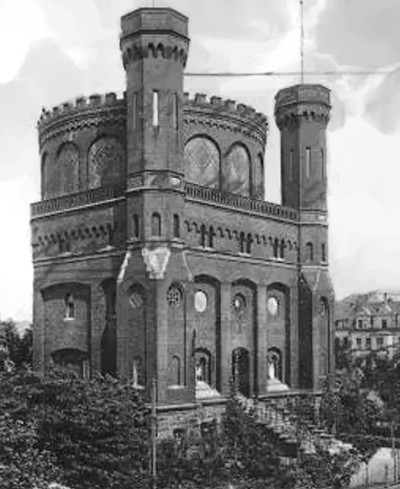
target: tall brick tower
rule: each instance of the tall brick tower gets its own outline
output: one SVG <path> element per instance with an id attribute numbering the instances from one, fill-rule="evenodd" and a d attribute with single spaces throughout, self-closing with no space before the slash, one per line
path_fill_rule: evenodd
<path id="1" fill-rule="evenodd" d="M 301 387 L 317 387 L 321 381 L 333 368 L 333 321 L 332 314 L 334 302 L 333 290 L 328 271 L 327 174 L 326 128 L 329 120 L 330 108 L 330 93 L 328 89 L 320 85 L 303 84 L 283 89 L 276 94 L 275 116 L 277 124 L 281 132 L 281 162 L 282 204 L 297 209 L 299 213 L 299 252 L 298 259 L 299 281 L 299 382 Z"/>
<path id="2" fill-rule="evenodd" d="M 168 328 L 168 303 L 164 300 L 167 295 L 170 302 L 181 300 L 182 291 L 171 283 L 187 279 L 182 256 L 181 223 L 184 201 L 182 124 L 183 120 L 183 72 L 188 53 L 188 19 L 180 13 L 169 8 L 142 8 L 126 15 L 121 20 L 122 31 L 120 43 L 126 75 L 127 123 L 127 217 L 128 249 L 126 259 L 126 268 L 121 272 L 119 282 L 119 327 L 118 331 L 119 371 L 127 376 L 133 368 L 140 377 L 140 371 L 146 372 L 146 378 L 140 383 L 148 386 L 153 377 L 158 379 L 159 401 L 167 401 L 168 359 L 175 355 L 183 360 L 178 372 L 185 380 L 181 383 L 193 390 L 195 386 L 187 378 L 189 371 L 186 366 L 189 346 L 182 322 L 183 318 L 177 317 L 172 322 L 175 332 Z M 141 301 L 144 296 L 154 301 L 152 320 L 144 319 L 138 324 L 134 324 L 137 318 L 132 309 L 132 303 Z M 148 289 L 145 294 L 138 290 L 126 290 L 125 285 L 141 276 Z M 164 280 L 167 268 L 173 270 L 173 278 Z M 131 305 L 125 302 L 126 293 L 131 296 Z M 135 365 L 135 358 L 139 360 L 145 365 Z M 186 397 L 180 388 L 179 399 Z M 142 327 L 146 323 L 152 325 L 151 329 Z M 172 346 L 168 338 L 175 338 Z"/>

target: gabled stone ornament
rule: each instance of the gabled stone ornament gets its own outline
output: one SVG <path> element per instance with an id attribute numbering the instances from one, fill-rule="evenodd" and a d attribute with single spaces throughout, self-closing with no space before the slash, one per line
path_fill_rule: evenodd
<path id="1" fill-rule="evenodd" d="M 142 248 L 142 255 L 146 269 L 149 274 L 150 279 L 154 279 L 159 280 L 163 279 L 169 260 L 171 253 L 168 247 L 159 247 L 151 250 L 147 248 Z"/>

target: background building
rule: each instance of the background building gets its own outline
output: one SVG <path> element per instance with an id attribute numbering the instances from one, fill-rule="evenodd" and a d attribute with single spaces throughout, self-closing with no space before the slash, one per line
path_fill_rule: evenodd
<path id="1" fill-rule="evenodd" d="M 354 358 L 363 358 L 374 352 L 380 355 L 387 355 L 390 359 L 400 346 L 400 293 L 396 292 L 374 291 L 366 294 L 354 294 L 337 303 L 336 307 L 335 334 L 336 340 L 341 347 L 348 348 Z"/>
<path id="2" fill-rule="evenodd" d="M 147 389 L 156 377 L 159 403 L 193 402 L 197 396 L 228 395 L 231 377 L 244 395 L 265 394 L 272 388 L 316 388 L 333 367 L 333 314 L 334 298 L 328 270 L 326 129 L 330 110 L 330 91 L 319 85 L 298 85 L 283 89 L 276 96 L 275 117 L 281 132 L 282 205 L 264 202 L 264 156 L 268 125 L 265 117 L 246 105 L 198 94 L 193 99 L 183 92 L 184 69 L 188 54 L 188 18 L 169 8 L 142 8 L 122 17 L 120 43 L 126 76 L 126 92 L 121 99 L 114 94 L 96 95 L 43 112 L 39 122 L 39 141 L 41 160 L 42 201 L 32 205 L 31 215 L 34 274 L 34 367 L 42 370 L 55 361 L 68 366 L 86 377 L 98 371 L 127 378 Z"/>

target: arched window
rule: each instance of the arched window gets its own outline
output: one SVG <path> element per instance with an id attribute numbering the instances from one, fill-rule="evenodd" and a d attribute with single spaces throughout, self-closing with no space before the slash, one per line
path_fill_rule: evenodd
<path id="1" fill-rule="evenodd" d="M 327 297 L 321 297 L 320 300 L 320 311 L 319 311 L 321 316 L 327 316 L 329 309 L 329 304 L 327 299 L 325 298 Z"/>
<path id="2" fill-rule="evenodd" d="M 213 248 L 214 244 L 214 240 L 215 232 L 213 227 L 212 225 L 209 229 L 208 238 L 208 246 L 211 248 Z"/>
<path id="3" fill-rule="evenodd" d="M 246 196 L 250 196 L 250 158 L 248 152 L 242 145 L 236 144 L 229 150 L 222 167 L 223 186 L 223 190 L 227 192 Z"/>
<path id="4" fill-rule="evenodd" d="M 284 259 L 285 251 L 285 241 L 282 239 L 280 243 L 279 252 L 279 257 L 282 259 Z"/>
<path id="5" fill-rule="evenodd" d="M 311 262 L 314 260 L 314 256 L 313 245 L 311 242 L 308 242 L 306 245 L 306 261 Z"/>
<path id="6" fill-rule="evenodd" d="M 198 348 L 195 352 L 195 364 L 196 378 L 196 382 L 204 382 L 211 386 L 211 377 L 211 355 L 209 351 L 202 348 Z"/>
<path id="7" fill-rule="evenodd" d="M 133 309 L 139 309 L 143 307 L 145 300 L 144 290 L 143 290 L 141 286 L 137 285 L 135 285 L 130 288 L 128 293 L 129 295 L 129 301 Z"/>
<path id="8" fill-rule="evenodd" d="M 161 236 L 161 217 L 159 213 L 153 213 L 152 215 L 151 228 L 151 232 L 152 236 L 159 237 Z"/>
<path id="9" fill-rule="evenodd" d="M 274 258 L 278 258 L 279 256 L 279 239 L 277 238 L 276 237 L 273 243 L 273 256 Z"/>
<path id="10" fill-rule="evenodd" d="M 254 171 L 254 184 L 253 197 L 263 200 L 264 198 L 264 162 L 263 157 L 260 153 L 256 159 Z"/>
<path id="11" fill-rule="evenodd" d="M 173 216 L 173 235 L 175 238 L 179 238 L 180 236 L 180 222 L 179 215 L 175 214 Z"/>
<path id="12" fill-rule="evenodd" d="M 89 173 L 88 177 L 89 183 L 89 188 L 95 188 L 103 186 L 114 185 L 120 182 L 123 168 L 124 152 L 121 144 L 117 138 L 105 136 L 99 139 L 92 144 L 89 150 L 88 157 L 88 161 Z"/>
<path id="13" fill-rule="evenodd" d="M 206 247 L 206 233 L 207 235 L 206 229 L 204 224 L 202 224 L 200 230 L 200 246 L 202 247 Z"/>
<path id="14" fill-rule="evenodd" d="M 327 244 L 323 243 L 321 245 L 321 258 L 322 262 L 326 262 L 326 245 Z"/>
<path id="15" fill-rule="evenodd" d="M 182 302 L 183 296 L 181 289 L 176 285 L 171 285 L 167 292 L 167 301 L 169 306 L 173 308 L 177 308 L 181 306 Z"/>
<path id="16" fill-rule="evenodd" d="M 250 233 L 247 235 L 246 244 L 246 252 L 247 254 L 251 254 L 252 239 L 252 235 Z"/>
<path id="17" fill-rule="evenodd" d="M 268 370 L 267 372 L 268 376 L 268 380 L 272 381 L 278 379 L 276 380 L 282 381 L 283 376 L 282 375 L 282 356 L 281 351 L 277 348 L 271 348 L 268 350 L 267 361 L 267 366 Z"/>
<path id="18" fill-rule="evenodd" d="M 214 142 L 207 138 L 202 136 L 197 136 L 187 142 L 184 151 L 185 173 L 185 179 L 189 182 L 208 187 L 215 188 L 219 188 L 220 154 L 217 146 Z"/>
<path id="19" fill-rule="evenodd" d="M 177 355 L 172 358 L 171 365 L 171 385 L 177 386 L 181 385 L 181 372 L 180 359 Z"/>
<path id="20" fill-rule="evenodd" d="M 241 232 L 239 237 L 240 249 L 240 253 L 245 253 L 246 238 L 244 232 Z"/>
<path id="21" fill-rule="evenodd" d="M 143 366 L 142 359 L 140 356 L 136 356 L 133 360 L 132 367 L 132 382 L 134 386 L 143 386 L 144 384 L 144 379 Z"/>
<path id="22" fill-rule="evenodd" d="M 75 310 L 74 299 L 72 294 L 68 293 L 65 297 L 65 318 L 68 319 L 74 319 L 75 317 Z"/>
<path id="23" fill-rule="evenodd" d="M 47 154 L 48 153 L 44 153 L 42 157 L 41 166 L 41 195 L 42 199 L 43 199 L 47 198 L 48 188 L 47 190 L 48 182 L 48 174 L 49 170 L 48 165 L 49 158 Z"/>
<path id="24" fill-rule="evenodd" d="M 69 142 L 62 144 L 58 152 L 56 162 L 56 170 L 58 174 L 59 186 L 57 194 L 61 195 L 78 192 L 80 187 L 79 178 L 79 148 L 74 144 Z"/>
<path id="25" fill-rule="evenodd" d="M 136 214 L 134 214 L 133 217 L 133 235 L 135 238 L 139 238 L 140 234 L 140 225 L 139 216 Z"/>

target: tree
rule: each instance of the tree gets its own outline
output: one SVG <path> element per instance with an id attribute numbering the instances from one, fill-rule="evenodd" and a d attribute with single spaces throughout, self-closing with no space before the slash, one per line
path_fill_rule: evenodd
<path id="1" fill-rule="evenodd" d="M 130 386 L 109 378 L 97 378 L 87 382 L 65 372 L 53 372 L 43 378 L 31 372 L 21 370 L 13 373 L 2 373 L 0 380 L 2 387 L 0 391 L 0 412 L 9 412 L 9 418 L 0 418 L 0 429 L 10 433 L 19 427 L 21 432 L 18 439 L 12 436 L 5 438 L 3 450 L 11 456 L 10 460 L 4 455 L 0 458 L 9 473 L 13 469 L 11 460 L 23 455 L 25 446 L 38 455 L 32 457 L 31 462 L 40 457 L 50 463 L 58 477 L 58 481 L 76 489 L 85 489 L 89 480 L 92 489 L 103 489 L 142 487 L 148 485 L 148 462 L 149 456 L 148 411 L 138 392 Z M 19 474 L 25 476 L 33 471 L 25 462 L 19 466 Z M 40 475 L 47 480 L 47 466 L 43 464 L 44 469 Z M 19 439 L 26 440 L 23 444 Z M 40 465 L 37 470 L 41 471 Z"/>
<path id="2" fill-rule="evenodd" d="M 0 321 L 0 337 L 4 346 L 7 350 L 8 354 L 8 359 L 16 369 L 28 365 L 30 365 L 32 360 L 32 347 L 33 337 L 31 328 L 26 329 L 21 335 L 18 331 L 15 322 L 11 320 Z"/>

